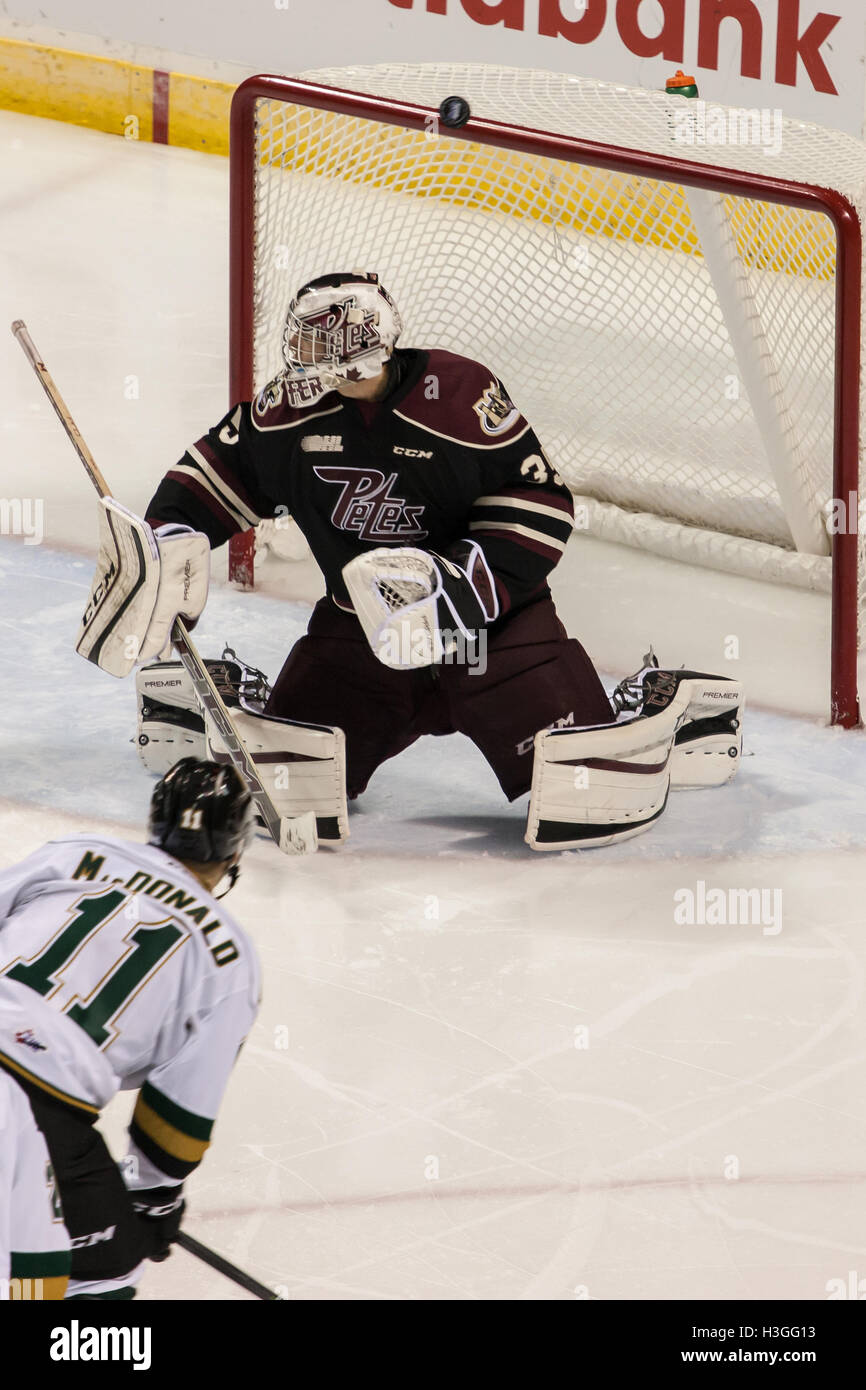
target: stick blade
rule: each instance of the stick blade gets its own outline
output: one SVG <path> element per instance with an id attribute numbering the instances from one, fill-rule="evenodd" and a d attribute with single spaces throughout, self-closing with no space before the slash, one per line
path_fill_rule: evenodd
<path id="1" fill-rule="evenodd" d="M 282 852 L 291 855 L 315 853 L 318 847 L 318 839 L 315 813 L 307 812 L 299 817 L 282 817 L 280 821 L 280 832 L 279 847 Z"/>

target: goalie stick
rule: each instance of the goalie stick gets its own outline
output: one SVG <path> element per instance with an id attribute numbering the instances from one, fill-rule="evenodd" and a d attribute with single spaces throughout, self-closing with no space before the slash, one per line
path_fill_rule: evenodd
<path id="1" fill-rule="evenodd" d="M 248 787 L 270 834 L 281 850 L 288 854 L 313 852 L 318 846 L 315 817 L 312 811 L 296 818 L 280 817 L 258 774 L 255 764 L 242 740 L 224 703 L 182 620 L 176 617 L 170 637 L 190 678 L 198 698 L 220 732 L 232 762 Z M 111 495 L 106 482 L 46 367 L 23 321 L 15 320 L 10 327 L 39 379 L 52 406 L 98 494 L 103 498 Z"/>

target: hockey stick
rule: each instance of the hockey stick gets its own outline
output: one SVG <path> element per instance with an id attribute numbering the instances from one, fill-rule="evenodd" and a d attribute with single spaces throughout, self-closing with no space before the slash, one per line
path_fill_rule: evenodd
<path id="1" fill-rule="evenodd" d="M 263 1301 L 282 1301 L 274 1290 L 256 1280 L 242 1271 L 230 1262 L 182 1230 L 175 1238 L 173 1243 L 179 1246 Z"/>
<path id="2" fill-rule="evenodd" d="M 318 844 L 314 812 L 308 812 L 298 818 L 280 817 L 260 778 L 254 762 L 238 733 L 223 701 L 182 620 L 176 617 L 171 634 L 171 638 L 200 702 L 218 728 L 233 764 L 248 786 L 268 830 L 275 842 L 284 853 L 308 853 L 316 850 Z M 10 327 L 39 379 L 51 404 L 99 496 L 104 498 L 111 495 L 106 482 L 34 344 L 23 320 L 15 320 Z"/>

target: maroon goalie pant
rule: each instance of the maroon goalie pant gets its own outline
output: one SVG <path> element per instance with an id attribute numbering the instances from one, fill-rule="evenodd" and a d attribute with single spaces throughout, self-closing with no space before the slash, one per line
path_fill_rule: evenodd
<path id="1" fill-rule="evenodd" d="M 306 633 L 293 647 L 280 673 L 266 707 L 268 715 L 340 727 L 346 734 L 347 792 L 352 798 L 362 793 L 375 769 L 425 735 L 443 736 L 457 731 L 469 737 L 487 759 L 509 801 L 531 789 L 534 733 L 557 723 L 578 726 L 611 722 L 611 706 L 592 663 L 579 642 L 569 638 L 557 616 L 552 599 L 544 597 L 506 619 L 487 634 L 486 662 L 441 665 L 400 672 L 384 666 L 373 654 L 355 616 L 337 608 L 330 599 L 319 600 Z"/>

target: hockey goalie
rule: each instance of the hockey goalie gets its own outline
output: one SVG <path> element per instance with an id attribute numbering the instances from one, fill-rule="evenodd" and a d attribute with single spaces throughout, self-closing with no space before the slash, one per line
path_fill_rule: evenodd
<path id="1" fill-rule="evenodd" d="M 336 273 L 305 283 L 289 307 L 282 343 L 285 368 L 253 402 L 239 402 L 167 472 L 148 507 L 147 522 L 155 534 L 216 547 L 263 518 L 291 515 L 326 578 L 327 592 L 314 608 L 307 633 L 294 645 L 264 703 L 240 699 L 244 735 L 261 765 L 288 769 L 285 786 L 269 788 L 285 813 L 298 814 L 314 799 L 321 837 L 337 842 L 346 835 L 345 799 L 360 796 L 377 768 L 425 734 L 464 733 L 481 749 L 509 801 L 530 793 L 526 840 L 534 850 L 557 850 L 606 845 L 646 830 L 664 811 L 670 787 L 721 785 L 735 774 L 741 747 L 742 691 L 736 680 L 685 670 L 659 670 L 651 661 L 609 699 L 589 656 L 558 619 L 547 581 L 574 529 L 572 496 L 499 379 L 480 363 L 447 351 L 400 348 L 401 319 L 397 307 L 374 273 Z M 152 725 L 194 735 L 195 714 L 182 680 L 165 668 L 148 666 L 139 680 Z"/>

